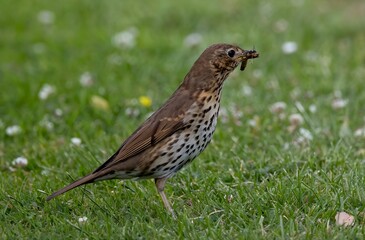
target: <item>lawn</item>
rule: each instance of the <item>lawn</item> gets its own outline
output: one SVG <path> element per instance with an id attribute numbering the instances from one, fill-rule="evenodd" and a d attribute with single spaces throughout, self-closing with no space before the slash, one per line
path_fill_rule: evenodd
<path id="1" fill-rule="evenodd" d="M 18 1 L 2 0 L 0 19 L 0 239 L 9 239 L 223 239 L 363 239 L 365 218 L 365 2 L 361 0 L 339 1 L 312 0 L 268 1 L 240 0 L 184 1 L 86 1 Z M 45 198 L 54 191 L 87 174 L 104 162 L 149 114 L 158 108 L 177 87 L 199 54 L 209 45 L 218 42 L 234 43 L 246 49 L 256 49 L 261 57 L 249 62 L 244 73 L 236 70 L 225 83 L 219 122 L 212 143 L 194 162 L 167 182 L 166 193 L 178 217 L 175 221 L 165 210 L 152 180 L 134 181 L 105 181 L 79 188 L 46 203 Z M 346 212 L 354 218 L 352 226 L 338 226 L 335 217 L 338 212 Z"/>

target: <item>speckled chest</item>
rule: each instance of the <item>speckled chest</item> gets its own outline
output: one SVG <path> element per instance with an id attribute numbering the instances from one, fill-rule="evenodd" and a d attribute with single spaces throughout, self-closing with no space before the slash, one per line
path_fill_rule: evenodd
<path id="1" fill-rule="evenodd" d="M 150 165 L 149 172 L 155 177 L 168 177 L 173 175 L 185 165 L 190 162 L 202 152 L 207 146 L 211 140 L 216 127 L 219 110 L 220 96 L 220 89 L 214 93 L 203 92 L 198 96 L 198 100 L 188 110 L 184 118 L 184 122 L 186 126 L 184 129 L 172 135 L 164 146 L 167 146 L 159 151 L 159 159 Z"/>

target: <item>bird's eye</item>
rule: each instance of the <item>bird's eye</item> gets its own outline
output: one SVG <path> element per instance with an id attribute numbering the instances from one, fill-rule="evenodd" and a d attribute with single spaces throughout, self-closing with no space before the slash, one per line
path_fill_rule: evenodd
<path id="1" fill-rule="evenodd" d="M 232 49 L 227 52 L 228 56 L 232 58 L 235 54 L 235 50 Z"/>

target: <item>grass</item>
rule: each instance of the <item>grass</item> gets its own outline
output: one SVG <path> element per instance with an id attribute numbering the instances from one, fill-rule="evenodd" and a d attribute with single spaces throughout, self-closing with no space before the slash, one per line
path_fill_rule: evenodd
<path id="1" fill-rule="evenodd" d="M 365 112 L 364 69 L 365 54 L 363 50 L 365 35 L 363 29 L 365 5 L 363 1 L 284 1 L 268 2 L 228 0 L 224 1 L 186 1 L 178 3 L 163 0 L 143 3 L 136 1 L 17 1 L 3 0 L 0 18 L 0 124 L 0 211 L 0 239 L 120 239 L 186 238 L 273 239 L 362 239 L 364 235 L 365 165 L 365 139 L 354 135 L 355 130 L 364 127 Z M 76 189 L 50 202 L 44 202 L 47 195 L 99 166 L 143 120 L 149 113 L 158 108 L 175 89 L 201 51 L 210 44 L 217 42 L 236 43 L 245 48 L 255 48 L 261 54 L 260 58 L 249 63 L 245 72 L 235 72 L 225 84 L 222 102 L 223 111 L 213 142 L 192 164 L 169 181 L 166 192 L 178 216 L 175 222 L 165 211 L 152 181 L 108 181 Z M 117 33 L 132 27 L 138 29 L 135 48 L 122 49 L 113 45 L 111 39 Z M 355 225 L 348 228 L 336 226 L 335 216 L 340 210 L 355 216 Z M 200 33 L 203 39 L 194 49 L 183 45 L 184 37 L 193 32 Z M 300 113 L 304 120 L 300 127 L 292 132 L 288 131 L 290 114 Z M 281 100 L 287 104 L 283 118 L 270 112 L 270 105 Z M 41 23 L 36 17 L 43 10 L 51 11 L 55 17 L 52 24 Z M 297 42 L 298 50 L 292 54 L 284 54 L 280 46 L 287 41 Z M 44 84 L 52 85 L 55 92 L 42 101 L 37 95 Z M 84 72 L 90 72 L 95 83 L 87 88 L 79 84 L 79 79 Z M 21 155 L 29 161 L 26 167 L 14 167 L 11 162 Z M 110 108 L 89 103 L 92 96 L 102 97 Z M 137 104 L 140 96 L 147 96 L 153 100 L 151 108 Z M 15 124 L 23 130 L 13 137 L 6 134 L 6 129 Z M 335 98 L 348 100 L 348 105 L 335 110 L 332 105 Z M 299 128 L 307 129 L 312 135 L 312 141 L 302 137 Z M 81 147 L 70 144 L 73 136 L 82 139 Z M 126 108 L 140 113 L 132 116 L 126 114 Z M 85 216 L 89 219 L 84 223 L 79 223 L 78 219 Z M 243 89 L 251 89 L 251 95 L 245 95 Z M 315 105 L 317 112 L 308 110 Z"/>

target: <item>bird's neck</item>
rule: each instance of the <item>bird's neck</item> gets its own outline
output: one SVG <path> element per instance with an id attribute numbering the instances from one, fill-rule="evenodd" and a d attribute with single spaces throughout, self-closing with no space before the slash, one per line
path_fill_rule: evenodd
<path id="1" fill-rule="evenodd" d="M 207 92 L 215 93 L 222 88 L 224 82 L 227 78 L 231 71 L 224 69 L 219 69 L 211 67 L 203 66 L 205 67 L 197 66 L 199 67 L 193 66 L 189 73 L 186 76 L 181 86 L 182 87 L 188 90 L 202 91 Z"/>

